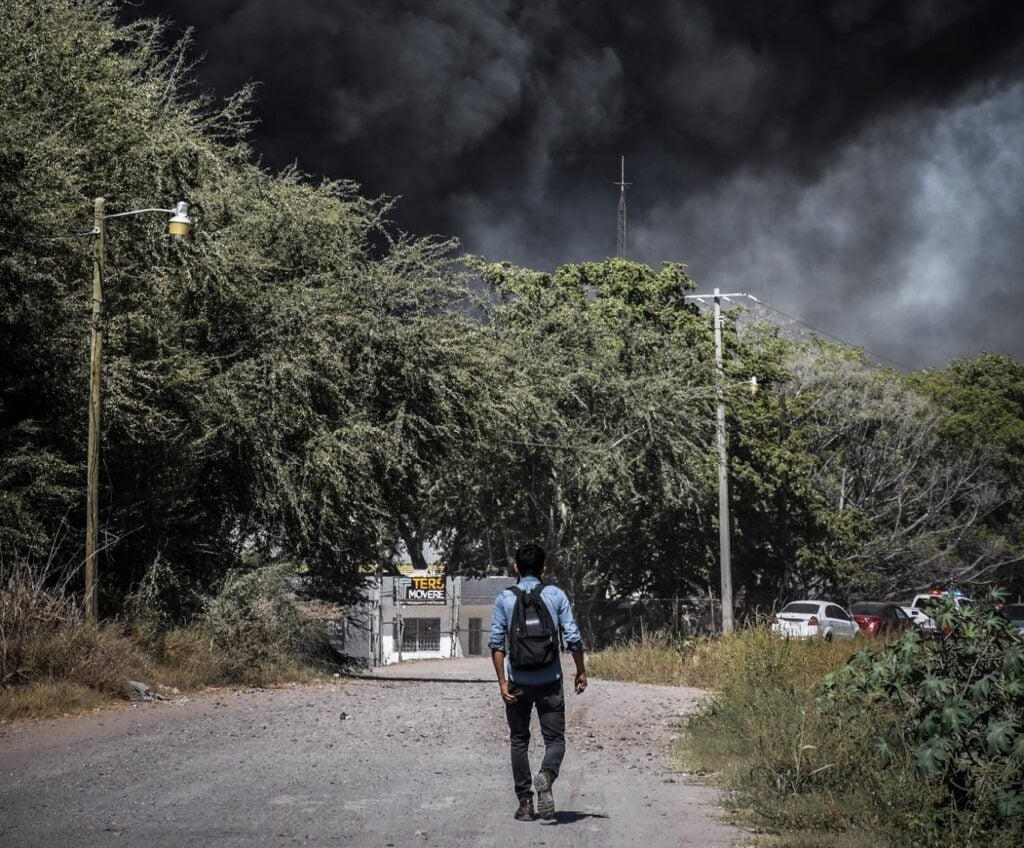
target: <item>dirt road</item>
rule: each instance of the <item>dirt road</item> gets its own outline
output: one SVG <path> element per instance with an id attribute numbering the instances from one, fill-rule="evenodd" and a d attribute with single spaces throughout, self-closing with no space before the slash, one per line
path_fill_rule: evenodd
<path id="1" fill-rule="evenodd" d="M 81 846 L 143 846 L 147 847 L 333 845 L 361 848 L 542 845 L 596 848 L 663 848 L 732 846 L 741 836 L 718 821 L 714 792 L 673 773 L 666 751 L 674 720 L 695 707 L 696 690 L 594 681 L 584 695 L 567 694 L 568 752 L 554 795 L 559 812 L 555 823 L 515 822 L 506 726 L 489 658 L 425 662 L 388 667 L 373 679 L 276 690 L 239 691 L 48 722 L 24 723 L 0 729 L 0 845 L 10 848 Z M 535 718 L 531 761 L 539 762 L 540 740 Z"/>

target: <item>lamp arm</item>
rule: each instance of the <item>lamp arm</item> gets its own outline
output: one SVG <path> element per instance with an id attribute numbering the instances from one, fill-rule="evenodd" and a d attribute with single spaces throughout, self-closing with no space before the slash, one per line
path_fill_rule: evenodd
<path id="1" fill-rule="evenodd" d="M 175 214 L 176 210 L 172 209 L 158 208 L 146 208 L 105 215 L 104 220 L 119 217 L 132 216 L 147 213 L 154 213 L 159 212 L 164 213 Z"/>

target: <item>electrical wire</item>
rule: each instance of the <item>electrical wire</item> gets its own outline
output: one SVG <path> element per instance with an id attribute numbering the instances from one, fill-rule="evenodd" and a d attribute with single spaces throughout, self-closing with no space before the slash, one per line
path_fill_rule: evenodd
<path id="1" fill-rule="evenodd" d="M 756 300 L 756 304 L 789 320 L 802 325 L 817 334 L 828 338 L 850 348 L 860 350 L 874 358 L 895 366 L 905 371 L 912 372 L 918 369 L 872 350 L 863 345 L 856 344 L 819 328 L 802 319 L 764 301 Z"/>

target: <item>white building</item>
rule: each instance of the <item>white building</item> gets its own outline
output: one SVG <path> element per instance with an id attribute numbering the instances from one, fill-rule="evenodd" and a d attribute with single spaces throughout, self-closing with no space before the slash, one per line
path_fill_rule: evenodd
<path id="1" fill-rule="evenodd" d="M 368 581 L 365 603 L 349 610 L 345 618 L 332 630 L 332 645 L 342 653 L 371 665 L 386 665 L 407 660 L 481 655 L 486 654 L 494 600 L 501 591 L 516 581 L 506 577 L 477 579 L 426 574 L 413 574 L 408 576 L 372 578 Z"/>

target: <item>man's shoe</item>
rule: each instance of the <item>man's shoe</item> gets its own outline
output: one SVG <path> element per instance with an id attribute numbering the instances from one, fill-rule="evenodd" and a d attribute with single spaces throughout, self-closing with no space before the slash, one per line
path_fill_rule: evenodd
<path id="1" fill-rule="evenodd" d="M 514 818 L 519 821 L 531 821 L 535 818 L 533 802 L 530 799 L 525 801 L 521 801 L 519 806 L 514 815 Z"/>
<path id="2" fill-rule="evenodd" d="M 533 780 L 533 785 L 537 795 L 537 811 L 540 818 L 549 820 L 554 818 L 555 812 L 555 806 L 552 791 L 552 779 L 545 771 L 541 770 L 536 773 Z"/>

